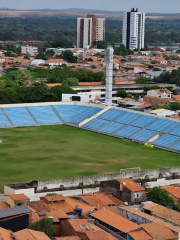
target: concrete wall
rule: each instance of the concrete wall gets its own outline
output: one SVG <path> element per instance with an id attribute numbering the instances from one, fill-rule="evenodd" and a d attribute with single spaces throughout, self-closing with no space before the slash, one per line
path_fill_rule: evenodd
<path id="1" fill-rule="evenodd" d="M 34 188 L 30 188 L 24 189 L 26 188 L 18 189 L 14 189 L 6 185 L 4 187 L 4 194 L 10 195 L 11 194 L 19 194 L 23 193 L 27 196 L 29 197 L 34 195 Z"/>
<path id="2" fill-rule="evenodd" d="M 51 189 L 59 189 L 63 186 L 65 188 L 75 187 L 79 187 L 82 182 L 83 181 L 84 185 L 97 184 L 102 181 L 110 180 L 115 179 L 130 178 L 130 177 L 135 180 L 140 178 L 143 179 L 147 179 L 168 178 L 168 179 L 175 178 L 180 178 L 180 167 L 173 167 L 171 168 L 155 169 L 149 170 L 145 170 L 132 172 L 118 173 L 100 175 L 84 177 L 82 178 L 82 177 L 63 179 L 57 179 L 45 181 L 38 181 L 37 191 L 44 191 L 44 188 Z"/>

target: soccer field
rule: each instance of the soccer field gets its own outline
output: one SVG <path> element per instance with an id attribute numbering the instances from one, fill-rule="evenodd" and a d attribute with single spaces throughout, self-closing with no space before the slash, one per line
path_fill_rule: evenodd
<path id="1" fill-rule="evenodd" d="M 180 154 L 172 153 L 158 149 L 145 147 L 136 143 L 124 141 L 120 139 L 64 125 L 56 125 L 54 126 L 26 127 L 22 128 L 0 129 L 0 139 L 2 139 L 2 144 L 0 144 L 0 188 L 1 192 L 4 184 L 12 183 L 29 182 L 35 180 L 45 180 L 59 178 L 93 175 L 106 173 L 119 172 L 120 168 L 125 168 L 140 167 L 143 169 L 162 168 L 163 167 L 180 166 Z"/>

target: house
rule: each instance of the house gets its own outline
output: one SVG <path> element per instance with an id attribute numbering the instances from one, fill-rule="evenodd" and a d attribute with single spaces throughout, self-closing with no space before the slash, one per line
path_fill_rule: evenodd
<path id="1" fill-rule="evenodd" d="M 13 240 L 12 235 L 11 237 L 12 231 L 11 230 L 7 230 L 4 228 L 0 227 L 0 240 Z"/>
<path id="2" fill-rule="evenodd" d="M 146 95 L 143 97 L 143 101 L 152 105 L 157 105 L 161 106 L 164 105 L 168 105 L 170 101 L 174 101 L 173 100 L 169 98 L 165 98 L 150 96 L 151 95 Z"/>
<path id="3" fill-rule="evenodd" d="M 18 231 L 28 227 L 31 223 L 32 214 L 32 210 L 28 207 L 24 205 L 19 206 L 6 209 L 1 209 L 0 212 L 0 227 L 13 231 Z"/>
<path id="4" fill-rule="evenodd" d="M 127 234 L 132 231 L 137 230 L 140 228 L 136 223 L 132 222 L 125 218 L 115 213 L 105 209 L 101 209 L 103 210 L 100 210 L 91 214 L 90 213 L 90 218 L 95 220 L 96 225 L 97 225 L 107 231 L 111 231 L 115 237 L 116 236 L 119 237 L 119 236 L 124 239 L 127 239 Z"/>
<path id="5" fill-rule="evenodd" d="M 45 63 L 49 65 L 50 66 L 55 66 L 53 67 L 59 66 L 64 64 L 68 64 L 67 63 L 65 60 L 61 59 L 50 59 L 45 62 Z"/>
<path id="6" fill-rule="evenodd" d="M 6 195 L 4 198 L 5 202 L 11 207 L 19 206 L 23 205 L 27 205 L 28 206 L 30 202 L 30 199 L 24 194 L 13 194 L 9 195 Z"/>
<path id="7" fill-rule="evenodd" d="M 26 45 L 28 46 L 21 46 L 21 53 L 24 54 L 34 55 L 38 54 L 38 48 L 34 46 L 30 46 Z"/>
<path id="8" fill-rule="evenodd" d="M 173 95 L 173 94 L 170 90 L 166 89 L 154 89 L 147 91 L 147 95 L 149 96 L 158 97 L 166 99 L 168 98 L 171 99 Z"/>
<path id="9" fill-rule="evenodd" d="M 169 194 L 172 198 L 173 197 L 176 202 L 176 203 L 180 203 L 180 185 L 179 184 L 175 184 L 175 185 L 166 186 L 160 187 L 166 190 Z"/>
<path id="10" fill-rule="evenodd" d="M 125 178 L 127 179 L 117 179 L 104 181 L 100 182 L 100 188 L 99 186 L 100 192 L 112 192 L 114 195 L 115 196 L 125 202 L 132 205 L 141 203 L 144 199 L 145 189 L 131 179 L 129 178 Z"/>
<path id="11" fill-rule="evenodd" d="M 129 238 L 129 240 L 154 240 L 152 239 L 161 240 L 177 240 L 177 235 L 175 234 L 167 227 L 162 223 L 150 223 L 146 224 L 142 224 L 139 226 L 143 229 L 139 231 L 133 231 L 129 233 L 128 232 Z"/>
<path id="12" fill-rule="evenodd" d="M 44 232 L 36 231 L 29 229 L 23 229 L 23 230 L 15 232 L 16 233 L 12 233 L 12 239 L 17 240 L 50 240 L 50 239 Z"/>

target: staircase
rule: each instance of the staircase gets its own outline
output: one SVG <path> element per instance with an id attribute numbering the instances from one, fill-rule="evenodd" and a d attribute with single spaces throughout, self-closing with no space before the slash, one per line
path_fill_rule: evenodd
<path id="1" fill-rule="evenodd" d="M 81 127 L 89 122 L 94 119 L 98 117 L 104 113 L 111 109 L 111 106 L 109 106 L 105 108 L 101 111 L 95 115 L 82 121 L 83 122 L 79 123 L 79 127 Z"/>
<path id="2" fill-rule="evenodd" d="M 38 121 L 36 119 L 27 106 L 25 107 L 30 116 L 31 116 L 37 125 L 39 125 Z"/>
<path id="3" fill-rule="evenodd" d="M 1 108 L 2 111 L 5 116 L 8 120 L 11 125 L 14 126 L 13 122 L 11 120 L 3 108 Z"/>
<path id="4" fill-rule="evenodd" d="M 55 109 L 54 106 L 50 105 L 51 108 L 60 121 L 60 122 L 65 123 L 65 122 Z"/>

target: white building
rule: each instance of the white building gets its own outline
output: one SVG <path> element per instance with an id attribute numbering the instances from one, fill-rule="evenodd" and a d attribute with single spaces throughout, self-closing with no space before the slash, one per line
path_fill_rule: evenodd
<path id="1" fill-rule="evenodd" d="M 164 98 L 172 98 L 173 93 L 167 89 L 155 89 L 147 91 L 147 95 L 150 96 Z"/>
<path id="2" fill-rule="evenodd" d="M 21 53 L 24 54 L 34 55 L 38 54 L 38 48 L 33 46 L 27 46 L 29 45 L 25 46 L 21 46 Z"/>
<path id="3" fill-rule="evenodd" d="M 31 65 L 36 65 L 45 64 L 45 60 L 39 59 L 33 59 L 35 60 L 31 61 Z"/>
<path id="4" fill-rule="evenodd" d="M 94 41 L 104 41 L 105 39 L 105 18 L 96 18 L 96 16 L 94 15 L 89 14 L 88 13 L 87 18 L 77 18 L 77 48 L 88 48 L 92 46 Z"/>
<path id="5" fill-rule="evenodd" d="M 131 12 L 125 12 L 123 18 L 123 27 L 122 42 L 126 47 L 127 49 L 131 49 L 131 50 L 144 48 L 144 41 L 145 23 L 145 13 L 140 12 L 139 13 L 137 8 L 133 8 L 132 7 Z"/>
<path id="6" fill-rule="evenodd" d="M 59 66 L 64 64 L 68 64 L 66 63 L 68 62 L 62 59 L 50 59 L 45 62 L 45 63 L 49 65 L 50 66 L 55 66 L 53 67 Z"/>

